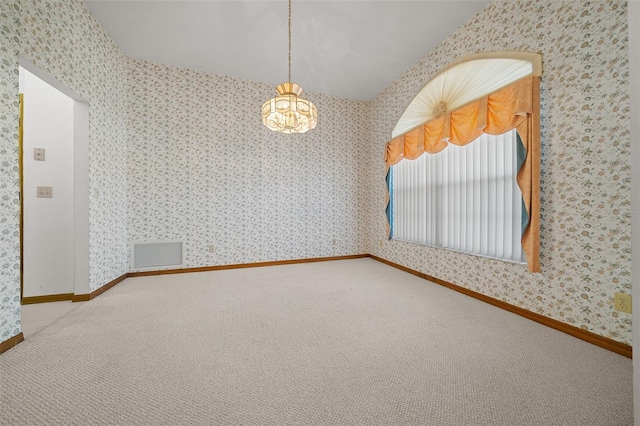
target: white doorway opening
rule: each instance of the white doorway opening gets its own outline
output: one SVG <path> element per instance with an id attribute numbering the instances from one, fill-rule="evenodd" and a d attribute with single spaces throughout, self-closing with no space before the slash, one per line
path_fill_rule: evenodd
<path id="1" fill-rule="evenodd" d="M 71 300 L 75 294 L 89 294 L 89 132 L 88 128 L 89 106 L 81 97 L 26 60 L 20 59 L 20 85 L 22 118 L 21 135 L 21 219 L 22 223 L 21 238 L 21 291 L 23 304 Z"/>

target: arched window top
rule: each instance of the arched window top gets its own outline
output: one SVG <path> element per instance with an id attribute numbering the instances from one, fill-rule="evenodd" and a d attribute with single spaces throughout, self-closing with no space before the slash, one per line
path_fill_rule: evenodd
<path id="1" fill-rule="evenodd" d="M 522 78 L 529 76 L 540 76 L 542 69 L 542 60 L 540 54 L 527 52 L 487 52 L 465 57 L 455 61 L 436 74 L 412 100 L 400 118 L 392 132 L 393 138 L 480 98 L 496 91 Z"/>

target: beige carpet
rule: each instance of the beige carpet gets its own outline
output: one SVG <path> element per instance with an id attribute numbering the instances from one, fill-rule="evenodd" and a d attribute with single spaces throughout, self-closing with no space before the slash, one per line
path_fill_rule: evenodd
<path id="1" fill-rule="evenodd" d="M 0 423 L 4 425 L 595 425 L 633 425 L 631 360 L 369 259 L 330 262 L 129 279 L 75 310 L 0 356 Z"/>
<path id="2" fill-rule="evenodd" d="M 36 333 L 61 317 L 66 315 L 86 302 L 77 302 L 73 303 L 69 300 L 67 301 L 30 304 L 21 306 L 21 323 L 23 335 L 25 339 L 29 338 Z"/>

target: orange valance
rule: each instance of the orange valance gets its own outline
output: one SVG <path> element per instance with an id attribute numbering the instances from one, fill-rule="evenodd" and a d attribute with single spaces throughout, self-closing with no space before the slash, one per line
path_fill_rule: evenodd
<path id="1" fill-rule="evenodd" d="M 476 139 L 483 133 L 498 135 L 516 128 L 523 143 L 526 153 L 525 160 L 517 175 L 517 181 L 522 193 L 525 207 L 529 217 L 529 222 L 522 235 L 522 245 L 527 258 L 529 270 L 533 272 L 540 272 L 539 256 L 540 212 L 539 200 L 540 170 L 540 129 L 539 88 L 540 76 L 528 76 L 499 90 L 417 127 L 389 141 L 386 146 L 385 159 L 387 169 L 403 159 L 416 159 L 424 153 L 438 153 L 450 144 L 465 145 Z"/>

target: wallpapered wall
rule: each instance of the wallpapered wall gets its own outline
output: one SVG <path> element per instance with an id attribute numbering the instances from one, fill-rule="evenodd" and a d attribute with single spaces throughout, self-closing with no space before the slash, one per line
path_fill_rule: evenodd
<path id="1" fill-rule="evenodd" d="M 126 170 L 127 145 L 126 120 L 127 59 L 108 35 L 79 0 L 12 0 L 0 2 L 2 23 L 1 68 L 2 76 L 0 113 L 2 141 L 0 156 L 2 163 L 1 190 L 2 236 L 0 256 L 2 267 L 0 333 L 0 341 L 6 340 L 20 332 L 19 281 L 19 212 L 17 158 L 17 127 L 18 63 L 19 57 L 25 58 L 77 93 L 89 102 L 90 207 L 90 287 L 93 291 L 129 270 L 127 223 L 127 213 Z"/>
<path id="2" fill-rule="evenodd" d="M 19 265 L 20 261 L 19 240 L 19 210 L 18 145 L 17 141 L 18 123 L 18 97 L 19 83 L 17 71 L 19 46 L 17 30 L 19 19 L 17 0 L 0 2 L 0 266 L 0 343 L 20 332 L 20 286 Z"/>
<path id="3" fill-rule="evenodd" d="M 20 332 L 17 143 L 18 56 L 26 58 L 90 101 L 90 288 L 94 290 L 129 270 L 129 240 L 186 239 L 186 266 L 199 266 L 369 252 L 437 277 L 630 345 L 631 316 L 612 311 L 613 292 L 630 292 L 630 199 L 628 66 L 626 2 L 587 2 L 551 1 L 493 2 L 368 104 L 309 93 L 323 115 L 317 129 L 305 135 L 283 136 L 269 131 L 255 118 L 260 104 L 275 93 L 271 86 L 127 59 L 79 0 L 9 0 L 0 2 L 0 217 L 0 342 Z M 394 241 L 377 246 L 385 237 L 383 148 L 395 123 L 412 97 L 436 71 L 456 58 L 477 52 L 503 49 L 541 51 L 545 68 L 541 84 L 542 110 L 542 274 L 529 274 L 527 267 Z"/>
<path id="4" fill-rule="evenodd" d="M 79 0 L 28 0 L 21 3 L 22 33 L 20 39 L 20 54 L 82 96 L 89 104 L 89 139 L 90 228 L 89 232 L 90 258 L 90 290 L 94 290 L 126 272 L 129 264 L 126 221 L 127 213 L 127 200 L 126 186 L 122 184 L 126 179 L 126 148 L 128 140 L 126 130 L 127 82 L 127 59 L 114 42 Z"/>
<path id="5" fill-rule="evenodd" d="M 630 158 L 628 71 L 628 47 L 626 2 L 536 0 L 516 2 L 495 1 L 465 24 L 372 101 L 371 200 L 368 214 L 369 252 L 430 275 L 627 344 L 631 344 L 631 315 L 613 311 L 614 292 L 631 293 Z M 457 58 L 480 51 L 520 50 L 542 52 L 541 108 L 542 166 L 541 189 L 541 274 L 529 274 L 526 267 L 408 243 L 389 241 L 381 248 L 377 243 L 385 237 L 383 149 L 397 120 L 413 97 L 435 72 Z"/>
<path id="6" fill-rule="evenodd" d="M 129 233 L 132 241 L 185 240 L 186 267 L 345 255 L 364 252 L 365 228 L 360 216 L 366 207 L 366 135 L 367 103 L 309 93 L 305 94 L 323 113 L 322 120 L 313 131 L 299 135 L 285 135 L 269 131 L 260 121 L 260 105 L 275 94 L 274 86 L 135 60 L 131 60 L 129 70 L 130 109 L 128 127 L 130 136 L 128 177 L 129 209 Z"/>

